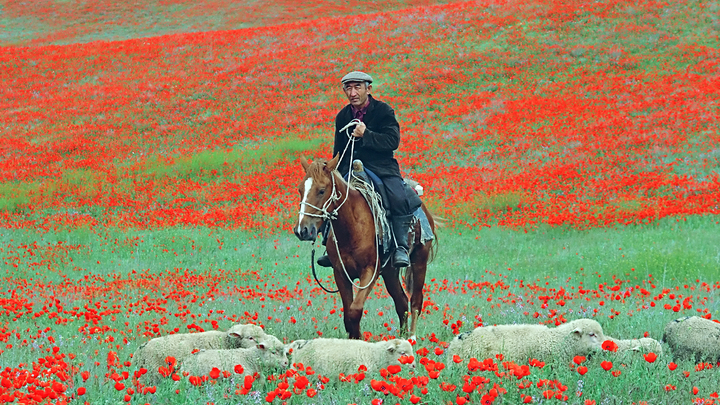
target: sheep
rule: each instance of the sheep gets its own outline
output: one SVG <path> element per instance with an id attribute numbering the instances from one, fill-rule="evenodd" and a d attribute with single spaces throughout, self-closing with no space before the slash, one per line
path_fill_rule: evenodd
<path id="1" fill-rule="evenodd" d="M 357 373 L 361 365 L 366 366 L 366 373 L 377 372 L 381 369 L 393 365 L 401 365 L 400 358 L 404 356 L 413 356 L 412 346 L 408 340 L 396 339 L 372 343 L 358 340 L 326 338 L 317 338 L 305 341 L 301 340 L 293 342 L 288 347 L 292 349 L 292 364 L 302 364 L 306 367 L 311 367 L 317 374 L 327 377 L 337 377 L 342 373 L 346 375 Z M 409 366 L 415 368 L 414 358 Z"/>
<path id="2" fill-rule="evenodd" d="M 251 347 L 268 337 L 260 327 L 250 324 L 235 324 L 225 332 L 217 331 L 208 331 L 199 333 L 170 335 L 154 338 L 140 346 L 133 355 L 132 365 L 138 369 L 143 368 L 148 372 L 141 378 L 151 381 L 156 381 L 162 378 L 158 368 L 167 366 L 165 358 L 172 357 L 179 361 L 188 356 L 195 350 L 206 349 L 223 349 L 246 348 Z"/>
<path id="3" fill-rule="evenodd" d="M 704 318 L 693 316 L 678 319 L 670 322 L 665 326 L 663 340 L 669 345 L 672 350 L 673 356 L 680 359 L 688 359 L 698 362 L 704 360 L 715 362 L 720 361 L 720 324 Z"/>
<path id="4" fill-rule="evenodd" d="M 606 335 L 606 340 L 609 340 L 615 343 L 618 347 L 616 353 L 621 354 L 629 351 L 638 352 L 652 352 L 658 355 L 662 354 L 663 350 L 661 344 L 656 340 L 651 338 L 629 339 L 617 339 Z"/>
<path id="5" fill-rule="evenodd" d="M 240 376 L 251 375 L 271 369 L 286 369 L 289 365 L 286 346 L 273 336 L 268 335 L 263 341 L 250 348 L 241 348 L 222 350 L 202 350 L 184 358 L 180 367 L 181 376 L 187 374 L 198 376 L 208 376 L 213 368 L 217 368 L 221 371 L 228 371 L 234 374 L 236 365 L 241 365 L 243 370 Z"/>
<path id="6" fill-rule="evenodd" d="M 457 355 L 465 360 L 471 357 L 479 359 L 490 358 L 502 353 L 506 361 L 525 362 L 531 358 L 535 358 L 542 361 L 548 361 L 558 357 L 569 359 L 577 355 L 587 355 L 594 351 L 599 351 L 605 338 L 601 325 L 596 321 L 588 319 L 578 319 L 551 329 L 544 325 L 534 325 L 522 324 L 479 327 L 472 331 L 458 335 L 451 341 L 448 347 L 449 356 Z"/>

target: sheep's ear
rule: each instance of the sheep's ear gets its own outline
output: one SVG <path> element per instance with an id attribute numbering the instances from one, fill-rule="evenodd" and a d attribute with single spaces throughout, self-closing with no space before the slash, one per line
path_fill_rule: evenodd
<path id="1" fill-rule="evenodd" d="M 580 328 L 575 328 L 571 333 L 576 336 L 579 337 L 581 337 L 583 333 L 582 329 Z"/>
<path id="2" fill-rule="evenodd" d="M 389 344 L 387 350 L 390 353 L 394 353 L 397 349 L 397 347 L 398 345 L 396 340 L 393 340 L 388 342 Z"/>
<path id="3" fill-rule="evenodd" d="M 242 336 L 239 334 L 235 332 L 231 332 L 227 334 L 229 336 L 236 339 L 242 339 Z"/>
<path id="4" fill-rule="evenodd" d="M 266 348 L 265 344 L 263 343 L 258 343 L 256 346 L 258 349 L 265 350 Z"/>
<path id="5" fill-rule="evenodd" d="M 301 155 L 300 160 L 301 165 L 306 172 L 307 172 L 308 168 L 309 168 L 310 164 L 304 156 L 302 156 Z"/>

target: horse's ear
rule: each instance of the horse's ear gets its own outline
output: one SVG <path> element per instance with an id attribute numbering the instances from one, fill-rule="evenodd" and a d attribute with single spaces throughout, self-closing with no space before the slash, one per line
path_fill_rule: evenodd
<path id="1" fill-rule="evenodd" d="M 301 156 L 300 158 L 300 162 L 304 170 L 307 172 L 308 169 L 310 165 L 307 160 L 304 156 Z"/>
<path id="2" fill-rule="evenodd" d="M 335 157 L 326 163 L 326 169 L 331 172 L 335 170 L 337 168 L 339 161 L 339 154 L 336 154 Z"/>

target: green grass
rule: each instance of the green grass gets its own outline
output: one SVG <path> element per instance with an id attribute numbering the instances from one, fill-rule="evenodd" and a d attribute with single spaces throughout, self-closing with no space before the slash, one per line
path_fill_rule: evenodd
<path id="1" fill-rule="evenodd" d="M 19 342 L 46 325 L 52 327 L 45 335 L 55 337 L 64 353 L 76 353 L 75 365 L 100 377 L 106 372 L 104 360 L 109 349 L 116 351 L 123 362 L 148 337 L 141 336 L 142 325 L 167 319 L 160 332 L 178 328 L 184 332 L 188 323 L 216 319 L 221 330 L 236 322 L 247 322 L 246 311 L 264 324 L 267 331 L 287 341 L 315 337 L 320 330 L 325 337 L 345 337 L 340 312 L 330 315 L 330 310 L 341 305 L 337 297 L 320 292 L 309 272 L 310 245 L 287 235 L 262 239 L 248 232 L 201 228 L 142 231 L 80 228 L 73 231 L 44 233 L 5 229 L 0 232 L 0 264 L 8 277 L 0 283 L 1 291 L 17 291 L 34 304 L 33 313 L 56 297 L 66 309 L 98 303 L 100 310 L 118 307 L 121 313 L 102 317 L 98 326 L 109 325 L 109 332 L 86 336 L 77 330 L 85 321 L 54 325 L 45 315 L 38 318 L 25 316 L 7 325 L 21 335 L 8 341 L 15 346 L 3 353 L 3 364 L 29 363 L 41 355 L 46 339 L 37 335 L 24 345 Z M 607 334 L 622 338 L 638 338 L 645 332 L 660 340 L 665 323 L 678 317 L 696 314 L 695 310 L 667 311 L 662 306 L 669 298 L 659 298 L 657 307 L 648 307 L 652 297 L 664 291 L 693 297 L 693 305 L 716 314 L 720 312 L 718 288 L 702 289 L 702 283 L 716 284 L 720 258 L 718 225 L 715 217 L 693 217 L 686 220 L 662 220 L 658 224 L 582 231 L 552 227 L 526 233 L 494 227 L 477 230 L 450 228 L 439 230 L 439 254 L 428 270 L 426 300 L 432 302 L 418 328 L 419 347 L 435 348 L 429 339 L 433 333 L 445 343 L 454 336 L 442 320 L 463 321 L 462 331 L 470 330 L 476 318 L 487 324 L 551 322 L 547 312 L 552 309 L 568 320 L 592 316 L 594 309 Z M 584 384 L 583 397 L 612 402 L 632 400 L 668 404 L 687 399 L 692 386 L 698 386 L 706 396 L 720 383 L 720 376 L 712 371 L 693 372 L 689 378 L 679 378 L 681 370 L 692 371 L 694 364 L 683 362 L 674 374 L 664 366 L 673 360 L 665 345 L 666 354 L 650 365 L 637 355 L 619 360 L 605 355 L 591 359 L 584 378 L 562 365 L 533 370 L 529 380 L 558 379 L 570 387 L 567 393 L 573 399 L 577 384 Z M 231 404 L 220 393 L 235 386 L 229 382 L 197 389 L 184 382 L 178 386 L 170 383 L 160 385 L 156 395 L 138 399 L 158 403 L 212 401 Z M 393 306 L 380 283 L 366 303 L 362 330 L 371 332 L 374 339 L 398 333 Z M 77 384 L 88 387 L 87 401 L 112 404 L 121 398 L 108 383 L 96 379 L 84 384 L 75 376 Z M 346 403 L 358 390 L 354 383 L 337 383 L 320 392 L 317 403 Z M 650 290 L 651 297 L 632 296 L 618 300 L 603 296 L 598 286 L 603 283 L 607 290 L 620 280 L 620 293 L 637 285 Z M 442 401 L 456 398 L 430 383 L 427 399 Z M 598 365 L 605 358 L 615 362 L 622 375 L 613 378 Z M 440 380 L 460 385 L 461 369 L 450 367 Z M 504 403 L 517 403 L 520 393 L 507 381 Z M 541 296 L 554 295 L 564 290 L 567 303 L 561 306 L 552 298 L 543 309 Z M 136 310 L 128 304 L 154 302 L 168 311 Z M 263 395 L 276 387 L 272 383 L 255 384 Z M 318 269 L 326 284 L 332 286 L 329 269 Z M 128 342 L 118 347 L 107 341 L 109 335 Z M 429 358 L 451 365 L 449 357 L 430 354 Z M 52 286 L 52 296 L 32 286 Z M 598 292 L 599 296 L 578 294 L 579 288 Z M 666 393 L 663 386 L 669 383 L 677 386 L 677 391 Z M 540 396 L 542 391 L 534 387 L 522 392 Z M 25 279 L 31 284 L 19 288 L 16 281 Z M 197 319 L 182 315 L 185 306 Z M 43 259 L 50 261 L 41 267 L 31 265 Z M 290 403 L 308 403 L 298 397 Z"/>

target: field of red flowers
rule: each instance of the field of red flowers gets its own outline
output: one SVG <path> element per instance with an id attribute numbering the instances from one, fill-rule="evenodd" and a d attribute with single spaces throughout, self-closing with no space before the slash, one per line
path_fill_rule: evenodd
<path id="1" fill-rule="evenodd" d="M 607 1 L 594 3 L 529 2 L 464 2 L 355 16 L 327 17 L 273 26 L 72 45 L 0 48 L 5 85 L 2 89 L 0 123 L 3 128 L 0 167 L 2 221 L 17 227 L 58 227 L 81 224 L 140 227 L 202 225 L 249 229 L 287 229 L 295 206 L 299 154 L 328 158 L 332 118 L 343 102 L 337 81 L 345 72 L 359 67 L 376 76 L 376 96 L 396 106 L 404 136 L 399 152 L 401 167 L 424 185 L 430 205 L 440 214 L 476 227 L 496 224 L 524 229 L 544 224 L 584 228 L 646 222 L 669 216 L 718 213 L 718 74 L 717 25 L 703 17 L 710 4 Z"/>
<path id="2" fill-rule="evenodd" d="M 125 3 L 44 0 L 5 4 L 0 10 L 0 269 L 0 403 L 66 403 L 404 403 L 718 404 L 719 364 L 675 360 L 670 353 L 603 353 L 568 364 L 449 358 L 443 351 L 455 334 L 483 324 L 536 323 L 555 325 L 584 316 L 599 319 L 608 335 L 620 338 L 661 337 L 664 324 L 675 318 L 696 315 L 716 320 L 720 309 L 718 262 L 720 69 L 717 4 L 709 1 L 468 1 L 317 2 L 306 8 L 291 2 L 169 1 Z M 167 381 L 149 388 L 137 384 L 130 354 L 147 339 L 168 334 L 227 328 L 234 323 L 257 323 L 286 342 L 318 336 L 342 337 L 342 310 L 337 297 L 322 292 L 308 274 L 308 250 L 287 236 L 298 207 L 299 157 L 329 159 L 333 117 L 345 102 L 337 82 L 348 70 L 362 69 L 375 76 L 374 96 L 393 105 L 401 123 L 402 141 L 397 157 L 405 173 L 423 184 L 426 202 L 451 225 L 440 233 L 442 254 L 430 269 L 423 320 L 415 349 L 418 368 L 390 368 L 376 374 L 318 377 L 309 370 L 271 373 L 268 379 L 185 375 L 169 371 Z M 366 340 L 388 339 L 398 333 L 394 310 L 380 284 L 368 302 L 363 327 Z"/>

